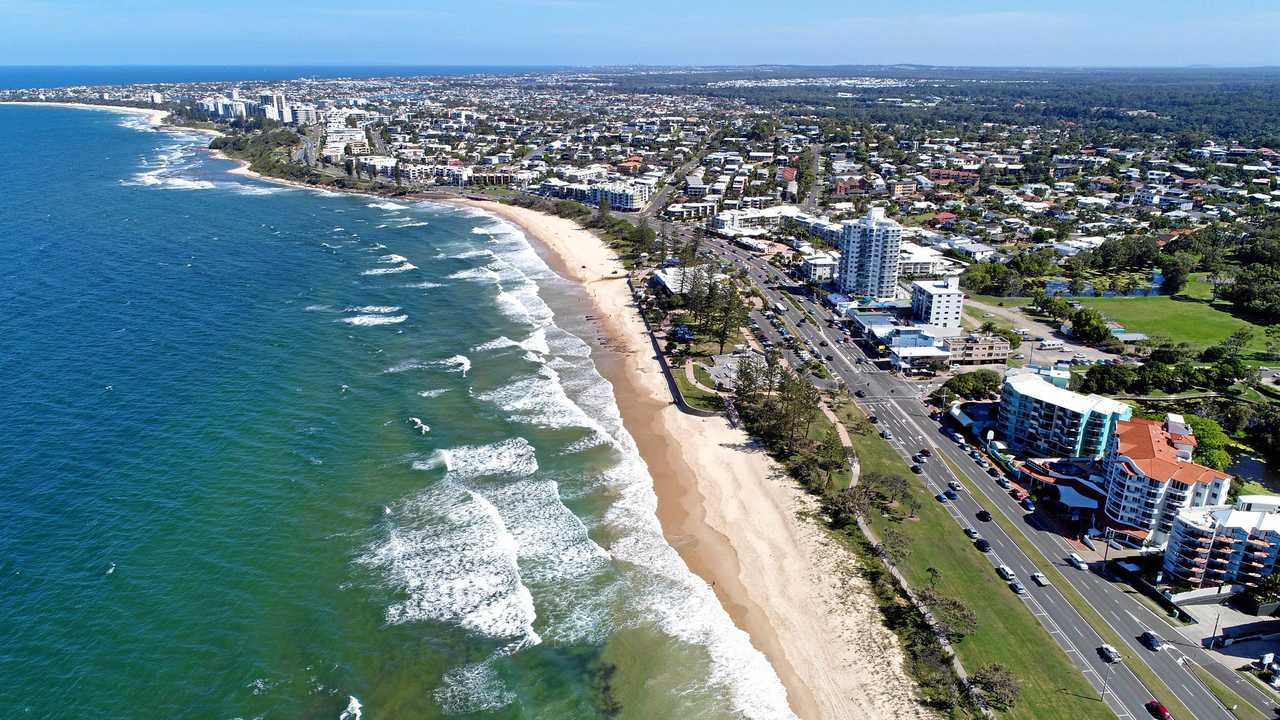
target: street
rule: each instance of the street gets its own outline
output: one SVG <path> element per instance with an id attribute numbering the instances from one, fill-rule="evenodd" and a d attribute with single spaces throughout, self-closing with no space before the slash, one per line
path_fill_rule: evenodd
<path id="1" fill-rule="evenodd" d="M 1127 667 L 1135 661 L 1149 666 L 1198 718 L 1230 720 L 1233 716 L 1180 661 L 1184 655 L 1199 663 L 1252 703 L 1273 713 L 1277 705 L 1263 693 L 1185 641 L 1168 624 L 1115 585 L 1091 571 L 1083 572 L 1068 566 L 1063 559 L 1072 551 L 1061 536 L 1037 529 L 1017 502 L 983 473 L 972 473 L 973 460 L 944 435 L 939 424 L 930 419 L 917 386 L 875 366 L 856 344 L 842 344 L 843 333 L 825 327 L 831 312 L 808 299 L 792 295 L 820 323 L 800 322 L 804 316 L 773 285 L 793 282 L 762 258 L 747 253 L 717 238 L 703 242 L 715 255 L 745 269 L 760 288 L 770 308 L 780 302 L 789 331 L 832 357 L 826 367 L 852 391 L 860 390 L 867 396 L 859 401 L 868 412 L 878 415 L 880 428 L 893 431 L 893 444 L 906 459 L 923 448 L 931 448 L 936 459 L 925 464 L 922 479 L 933 494 L 941 493 L 955 477 L 943 457 L 964 470 L 967 489 L 978 488 L 977 497 L 965 490 L 947 508 L 957 523 L 957 542 L 968 542 L 960 532 L 967 527 L 976 527 L 991 544 L 991 566 L 1008 565 L 1027 586 L 1026 605 L 1097 690 L 1107 687 L 1106 701 L 1119 717 L 1148 718 L 1144 704 L 1154 696 Z M 1104 642 L 1055 586 L 1040 587 L 1029 581 L 1037 566 L 997 524 L 975 519 L 981 509 L 1001 513 L 1011 520 L 1042 556 L 1038 561 L 1058 565 L 1079 592 L 1127 643 L 1119 649 L 1125 660 L 1115 664 L 1105 663 L 1096 650 Z M 1136 639 L 1149 628 L 1174 644 L 1170 649 L 1153 653 Z"/>

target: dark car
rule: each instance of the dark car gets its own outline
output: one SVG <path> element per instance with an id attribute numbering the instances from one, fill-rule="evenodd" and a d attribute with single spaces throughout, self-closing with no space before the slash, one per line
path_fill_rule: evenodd
<path id="1" fill-rule="evenodd" d="M 974 544 L 977 549 L 982 552 L 989 552 L 991 548 L 990 542 L 985 539 L 978 539 Z"/>
<path id="2" fill-rule="evenodd" d="M 976 516 L 980 521 L 988 522 L 991 521 L 992 517 L 991 513 L 985 509 L 979 511 Z"/>
<path id="3" fill-rule="evenodd" d="M 920 455 L 927 457 L 931 457 L 933 452 L 928 448 L 922 448 L 920 451 Z"/>
<path id="4" fill-rule="evenodd" d="M 878 417 L 874 415 L 871 415 L 868 417 L 868 421 L 873 424 L 878 423 Z"/>
<path id="5" fill-rule="evenodd" d="M 856 390 L 855 392 L 855 396 L 859 398 L 861 398 L 865 397 L 865 393 L 861 390 Z"/>
<path id="6" fill-rule="evenodd" d="M 954 500 L 958 498 L 958 495 L 955 490 L 949 489 L 944 492 L 944 493 L 949 499 Z"/>
<path id="7" fill-rule="evenodd" d="M 1164 646 L 1164 641 L 1159 635 L 1149 630 L 1142 633 L 1140 640 L 1145 646 L 1154 651 L 1160 651 Z"/>
<path id="8" fill-rule="evenodd" d="M 996 477 L 1000 474 L 997 468 L 992 467 L 987 469 L 987 474 L 992 477 Z"/>
<path id="9" fill-rule="evenodd" d="M 912 471 L 917 474 L 922 474 L 923 470 L 922 465 L 916 464 L 911 466 Z"/>

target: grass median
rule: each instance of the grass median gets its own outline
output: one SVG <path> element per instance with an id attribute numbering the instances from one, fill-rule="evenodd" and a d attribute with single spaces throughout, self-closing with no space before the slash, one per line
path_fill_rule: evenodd
<path id="1" fill-rule="evenodd" d="M 1129 645 L 1075 588 L 1052 562 L 1041 553 L 1012 521 L 1000 511 L 989 507 L 972 477 L 949 458 L 944 456 L 947 465 L 976 501 L 990 512 L 996 522 L 1030 560 L 1048 579 L 1081 616 L 1105 642 L 1120 649 Z M 1194 717 L 1164 682 L 1144 663 L 1124 663 L 1154 697 L 1166 706 L 1175 717 Z"/>
<path id="2" fill-rule="evenodd" d="M 954 646 L 967 672 L 995 662 L 1005 666 L 1020 680 L 1022 691 L 1017 704 L 1002 716 L 1028 720 L 1088 720 L 1114 717 L 1088 682 L 1022 602 L 998 578 L 989 562 L 962 533 L 958 525 L 890 446 L 872 432 L 850 434 L 864 474 L 876 472 L 900 474 L 911 478 L 909 494 L 889 517 L 875 511 L 868 513 L 867 522 L 878 535 L 892 527 L 910 538 L 910 552 L 897 564 L 914 590 L 932 589 L 938 594 L 958 600 L 975 613 L 976 629 Z M 858 411 L 841 407 L 842 417 Z"/>

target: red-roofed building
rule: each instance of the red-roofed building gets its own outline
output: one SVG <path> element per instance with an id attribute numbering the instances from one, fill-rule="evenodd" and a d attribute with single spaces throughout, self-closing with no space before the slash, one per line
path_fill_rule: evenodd
<path id="1" fill-rule="evenodd" d="M 1104 459 L 1107 488 L 1107 501 L 1104 509 L 1107 520 L 1149 534 L 1145 540 L 1147 545 L 1163 545 L 1178 513 L 1185 510 L 1225 504 L 1230 486 L 1231 476 L 1191 461 L 1197 439 L 1181 415 L 1168 414 L 1163 422 L 1138 418 L 1117 422 Z"/>

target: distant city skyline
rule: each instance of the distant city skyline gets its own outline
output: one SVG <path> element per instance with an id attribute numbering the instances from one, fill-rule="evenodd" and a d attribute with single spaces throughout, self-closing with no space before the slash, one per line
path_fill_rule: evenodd
<path id="1" fill-rule="evenodd" d="M 0 65 L 322 64 L 327 65 L 595 65 L 916 64 L 978 66 L 1251 66 L 1280 64 L 1280 51 L 1272 37 L 1280 19 L 1276 4 L 1251 0 L 1227 0 L 1209 5 L 1189 0 L 1123 3 L 1081 0 L 1061 9 L 1043 9 L 1029 2 L 914 0 L 841 3 L 801 0 L 784 4 L 750 0 L 693 5 L 666 0 L 622 7 L 595 0 L 496 0 L 482 5 L 393 0 L 356 4 L 343 0 L 283 1 L 271 3 L 230 0 L 217 4 L 128 0 L 103 6 L 78 0 L 12 0 L 6 9 L 8 43 L 0 50 Z"/>

